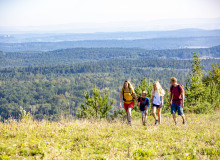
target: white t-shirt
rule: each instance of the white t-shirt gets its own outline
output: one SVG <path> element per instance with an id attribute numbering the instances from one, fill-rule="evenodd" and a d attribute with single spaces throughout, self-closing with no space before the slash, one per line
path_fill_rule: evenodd
<path id="1" fill-rule="evenodd" d="M 155 94 L 153 98 L 153 104 L 158 105 L 162 104 L 161 103 L 161 97 L 157 92 L 155 89 Z"/>

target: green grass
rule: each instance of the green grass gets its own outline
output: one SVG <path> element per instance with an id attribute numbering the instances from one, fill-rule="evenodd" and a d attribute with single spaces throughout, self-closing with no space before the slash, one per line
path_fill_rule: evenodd
<path id="1" fill-rule="evenodd" d="M 27 117 L 23 118 L 19 123 L 14 120 L 11 120 L 5 123 L 0 123 L 0 159 L 220 159 L 220 111 L 212 115 L 203 115 L 187 114 L 187 125 L 182 125 L 180 117 L 178 117 L 178 125 L 175 126 L 171 117 L 171 116 L 163 117 L 162 125 L 154 126 L 154 121 L 152 117 L 148 117 L 148 121 L 146 126 L 141 125 L 141 119 L 133 119 L 132 126 L 129 126 L 124 122 L 120 120 L 109 122 L 105 120 L 63 120 L 59 122 L 50 122 L 45 120 L 38 122 L 34 122 Z"/>

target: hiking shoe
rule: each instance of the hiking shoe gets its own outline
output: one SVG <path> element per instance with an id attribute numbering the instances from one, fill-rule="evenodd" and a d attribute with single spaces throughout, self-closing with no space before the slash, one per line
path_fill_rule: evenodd
<path id="1" fill-rule="evenodd" d="M 129 125 L 131 126 L 131 121 L 129 121 L 128 124 Z"/>
<path id="2" fill-rule="evenodd" d="M 186 123 L 184 119 L 183 121 L 183 125 L 187 124 Z"/>
<path id="3" fill-rule="evenodd" d="M 143 125 L 146 126 L 146 122 L 143 122 Z"/>
<path id="4" fill-rule="evenodd" d="M 158 120 L 156 120 L 155 123 L 156 126 L 158 124 Z"/>

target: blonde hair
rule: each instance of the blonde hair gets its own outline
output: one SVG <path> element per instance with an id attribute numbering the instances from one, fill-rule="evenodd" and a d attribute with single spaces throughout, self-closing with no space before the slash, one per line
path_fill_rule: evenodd
<path id="1" fill-rule="evenodd" d="M 147 96 L 147 92 L 146 91 L 142 91 L 142 94 L 146 94 L 144 95 Z"/>
<path id="2" fill-rule="evenodd" d="M 125 88 L 125 82 L 129 83 L 128 84 L 128 88 L 133 90 L 134 92 L 134 89 L 131 83 L 127 80 L 125 80 L 123 86 L 122 90 L 126 89 Z"/>
<path id="3" fill-rule="evenodd" d="M 173 77 L 172 77 L 169 79 L 175 83 L 177 83 L 177 78 Z"/>
<path id="4" fill-rule="evenodd" d="M 155 81 L 153 84 L 153 88 L 152 93 L 153 97 L 155 94 L 155 89 L 160 96 L 164 96 L 165 95 L 165 91 L 164 90 L 160 84 L 159 81 Z"/>

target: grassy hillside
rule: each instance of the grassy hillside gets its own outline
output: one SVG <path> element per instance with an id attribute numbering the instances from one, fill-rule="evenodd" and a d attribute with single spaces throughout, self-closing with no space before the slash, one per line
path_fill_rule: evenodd
<path id="1" fill-rule="evenodd" d="M 57 122 L 49 122 L 47 121 L 33 122 L 28 115 L 23 115 L 23 119 L 19 122 L 10 119 L 7 123 L 0 123 L 0 159 L 84 159 L 220 159 L 220 111 L 215 114 L 213 115 L 201 115 L 187 114 L 187 125 L 182 125 L 180 118 L 177 126 L 174 125 L 170 115 L 164 115 L 162 124 L 158 126 L 153 126 L 154 122 L 152 117 L 150 117 L 146 126 L 141 125 L 140 118 L 132 121 L 132 126 L 128 126 L 125 122 L 119 119 L 114 121 L 86 120 L 64 120 Z"/>

